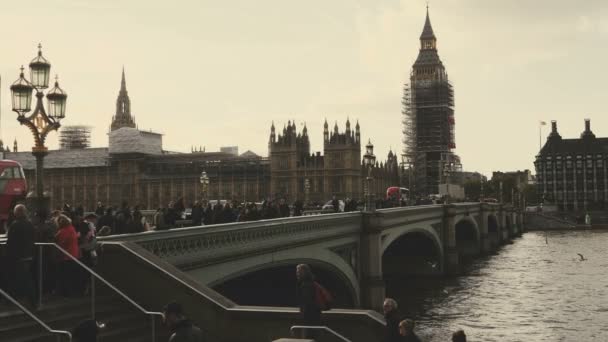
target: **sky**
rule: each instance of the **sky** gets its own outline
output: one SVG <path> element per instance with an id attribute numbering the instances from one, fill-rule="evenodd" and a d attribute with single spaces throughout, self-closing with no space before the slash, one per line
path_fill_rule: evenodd
<path id="1" fill-rule="evenodd" d="M 214 152 L 221 146 L 239 145 L 239 152 L 250 150 L 266 157 L 271 121 L 280 129 L 290 120 L 307 124 L 313 151 L 322 151 L 322 125 L 326 118 L 332 127 L 336 120 L 342 132 L 347 118 L 361 125 L 362 140 L 373 140 L 376 155 L 383 161 L 390 149 L 402 151 L 401 96 L 419 49 L 419 37 L 424 24 L 426 2 L 421 0 L 222 0 L 179 0 L 171 1 L 109 0 L 99 1 L 77 0 L 14 1 L 0 0 L 1 138 L 11 144 L 16 137 L 21 151 L 30 149 L 34 141 L 26 127 L 20 127 L 10 104 L 10 84 L 17 79 L 20 65 L 27 65 L 36 54 L 38 42 L 43 44 L 43 54 L 52 63 L 51 75 L 58 74 L 61 87 L 68 92 L 67 113 L 62 125 L 92 125 L 92 146 L 107 146 L 107 135 L 120 85 L 121 70 L 124 65 L 132 111 L 139 128 L 164 133 L 163 142 L 166 150 L 189 152 L 193 144 Z M 578 137 L 584 128 L 584 119 L 589 117 L 595 136 L 608 136 L 606 109 L 608 42 L 608 2 L 601 0 L 431 0 L 430 17 L 437 39 L 438 51 L 455 89 L 456 153 L 460 155 L 465 170 L 486 173 L 531 168 L 539 146 L 539 121 L 557 120 L 559 133 L 565 138 Z M 47 140 L 51 148 L 57 147 L 58 133 L 52 132 Z M 549 131 L 549 125 L 543 127 L 542 141 Z"/>

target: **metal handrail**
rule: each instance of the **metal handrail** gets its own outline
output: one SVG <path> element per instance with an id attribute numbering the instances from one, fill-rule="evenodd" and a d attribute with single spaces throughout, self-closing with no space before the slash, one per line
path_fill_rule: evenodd
<path id="1" fill-rule="evenodd" d="M 37 246 L 53 246 L 74 261 L 93 276 L 99 280 L 104 284 L 117 293 L 124 299 L 134 306 L 139 310 L 146 315 L 150 316 L 151 320 L 152 328 L 152 342 L 156 341 L 155 325 L 155 321 L 154 316 L 158 316 L 163 317 L 163 314 L 159 312 L 148 311 L 142 307 L 128 296 L 107 281 L 102 277 L 80 261 L 74 257 L 68 252 L 56 244 L 54 243 L 36 243 Z M 92 307 L 93 314 L 95 310 L 94 294 L 95 292 L 94 282 L 92 280 L 91 288 L 93 300 Z M 38 286 L 42 289 L 42 283 Z"/>
<path id="2" fill-rule="evenodd" d="M 72 342 L 72 336 L 70 332 L 61 330 L 56 330 L 52 329 L 32 313 L 28 309 L 23 306 L 11 296 L 0 288 L 0 294 L 1 294 L 16 306 L 27 315 L 40 325 L 46 330 L 50 333 L 57 334 L 57 341 L 60 342 L 61 340 L 61 335 L 67 335 L 68 341 Z"/>
<path id="3" fill-rule="evenodd" d="M 337 332 L 326 326 L 309 326 L 295 325 L 297 326 L 293 326 L 290 328 L 290 332 L 294 337 L 294 331 L 297 330 L 319 330 L 328 332 L 341 340 L 345 342 L 350 342 L 352 341 L 348 339 L 342 335 Z"/>

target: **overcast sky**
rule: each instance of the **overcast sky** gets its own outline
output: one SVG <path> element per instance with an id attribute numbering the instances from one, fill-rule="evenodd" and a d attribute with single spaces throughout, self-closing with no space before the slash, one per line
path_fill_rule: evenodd
<path id="1" fill-rule="evenodd" d="M 25 127 L 19 127 L 10 106 L 8 85 L 18 78 L 18 68 L 34 58 L 39 41 L 69 97 L 65 125 L 84 124 L 93 126 L 93 146 L 107 146 L 107 134 L 120 84 L 120 71 L 124 64 L 133 114 L 140 129 L 151 129 L 163 133 L 165 149 L 187 152 L 192 145 L 201 145 L 211 152 L 222 146 L 238 145 L 241 152 L 249 149 L 266 156 L 271 120 L 280 128 L 290 120 L 307 123 L 313 150 L 322 150 L 322 126 L 325 118 L 332 124 L 337 120 L 342 131 L 347 117 L 360 121 L 363 139 L 371 138 L 377 155 L 384 159 L 390 148 L 401 151 L 401 95 L 419 48 L 419 38 L 424 22 L 426 2 L 418 0 L 275 0 L 155 1 L 115 0 L 93 1 L 78 0 L 0 1 L 0 73 L 2 77 L 2 137 L 5 142 L 18 138 L 20 150 L 29 149 L 34 141 Z M 563 137 L 577 137 L 584 128 L 583 119 L 589 117 L 596 136 L 608 136 L 606 109 L 608 44 L 608 2 L 600 0 L 437 0 L 430 3 L 431 21 L 438 40 L 438 51 L 455 89 L 456 149 L 466 170 L 486 172 L 530 168 L 539 145 L 538 120 L 556 120 Z M 57 146 L 57 133 L 50 133 L 50 146 Z"/>

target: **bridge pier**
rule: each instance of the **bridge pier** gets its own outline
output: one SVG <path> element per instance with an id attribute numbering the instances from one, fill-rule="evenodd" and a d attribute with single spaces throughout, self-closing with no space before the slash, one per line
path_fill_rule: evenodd
<path id="1" fill-rule="evenodd" d="M 381 237 L 382 231 L 382 226 L 380 223 L 380 216 L 376 213 L 368 212 L 364 212 L 362 219 L 362 231 L 360 247 L 360 301 L 362 309 L 371 309 L 382 313 L 382 307 L 385 296 L 385 285 L 382 272 L 382 241 Z"/>
<path id="2" fill-rule="evenodd" d="M 488 217 L 489 213 L 488 211 L 487 204 L 483 203 L 480 203 L 480 212 L 479 217 L 480 219 L 478 225 L 480 233 L 480 250 L 481 254 L 486 254 L 490 253 L 492 248 L 490 239 L 488 231 Z"/>
<path id="3" fill-rule="evenodd" d="M 524 230 L 523 213 L 520 211 L 516 213 L 517 231 L 517 236 L 521 236 L 523 234 Z"/>
<path id="4" fill-rule="evenodd" d="M 443 221 L 444 235 L 444 273 L 448 275 L 453 275 L 458 274 L 460 270 L 459 265 L 459 255 L 456 244 L 456 221 L 455 223 L 456 210 L 454 205 L 444 205 L 444 216 Z"/>

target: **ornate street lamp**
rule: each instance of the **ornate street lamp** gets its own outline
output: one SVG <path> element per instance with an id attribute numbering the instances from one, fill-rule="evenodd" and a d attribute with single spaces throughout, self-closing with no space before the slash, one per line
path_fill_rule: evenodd
<path id="1" fill-rule="evenodd" d="M 207 200 L 208 189 L 210 182 L 210 180 L 205 170 L 201 173 L 200 180 L 203 196 L 203 201 L 206 202 Z"/>
<path id="2" fill-rule="evenodd" d="M 309 201 L 310 185 L 310 181 L 307 177 L 304 181 L 305 199 L 305 206 L 308 206 Z"/>
<path id="3" fill-rule="evenodd" d="M 445 179 L 446 183 L 446 195 L 445 204 L 449 204 L 450 202 L 450 192 L 449 188 L 450 180 L 451 169 L 453 165 L 452 163 L 448 162 L 447 161 L 444 165 L 443 170 L 443 175 Z"/>
<path id="4" fill-rule="evenodd" d="M 29 65 L 30 71 L 30 82 L 25 79 L 22 66 L 19 79 L 11 85 L 12 101 L 12 108 L 17 114 L 19 123 L 28 127 L 34 136 L 35 144 L 32 149 L 32 153 L 36 159 L 36 198 L 34 206 L 39 218 L 44 220 L 48 212 L 48 199 L 44 198 L 43 185 L 43 165 L 44 158 L 48 152 L 45 142 L 48 132 L 60 129 L 60 122 L 65 116 L 67 93 L 60 88 L 57 79 L 54 86 L 47 94 L 48 114 L 45 110 L 43 102 L 44 95 L 43 90 L 49 86 L 50 63 L 42 56 L 41 45 L 39 44 L 38 56 L 33 59 Z M 31 95 L 33 90 L 36 90 L 37 105 L 32 114 L 27 115 L 31 109 Z"/>

